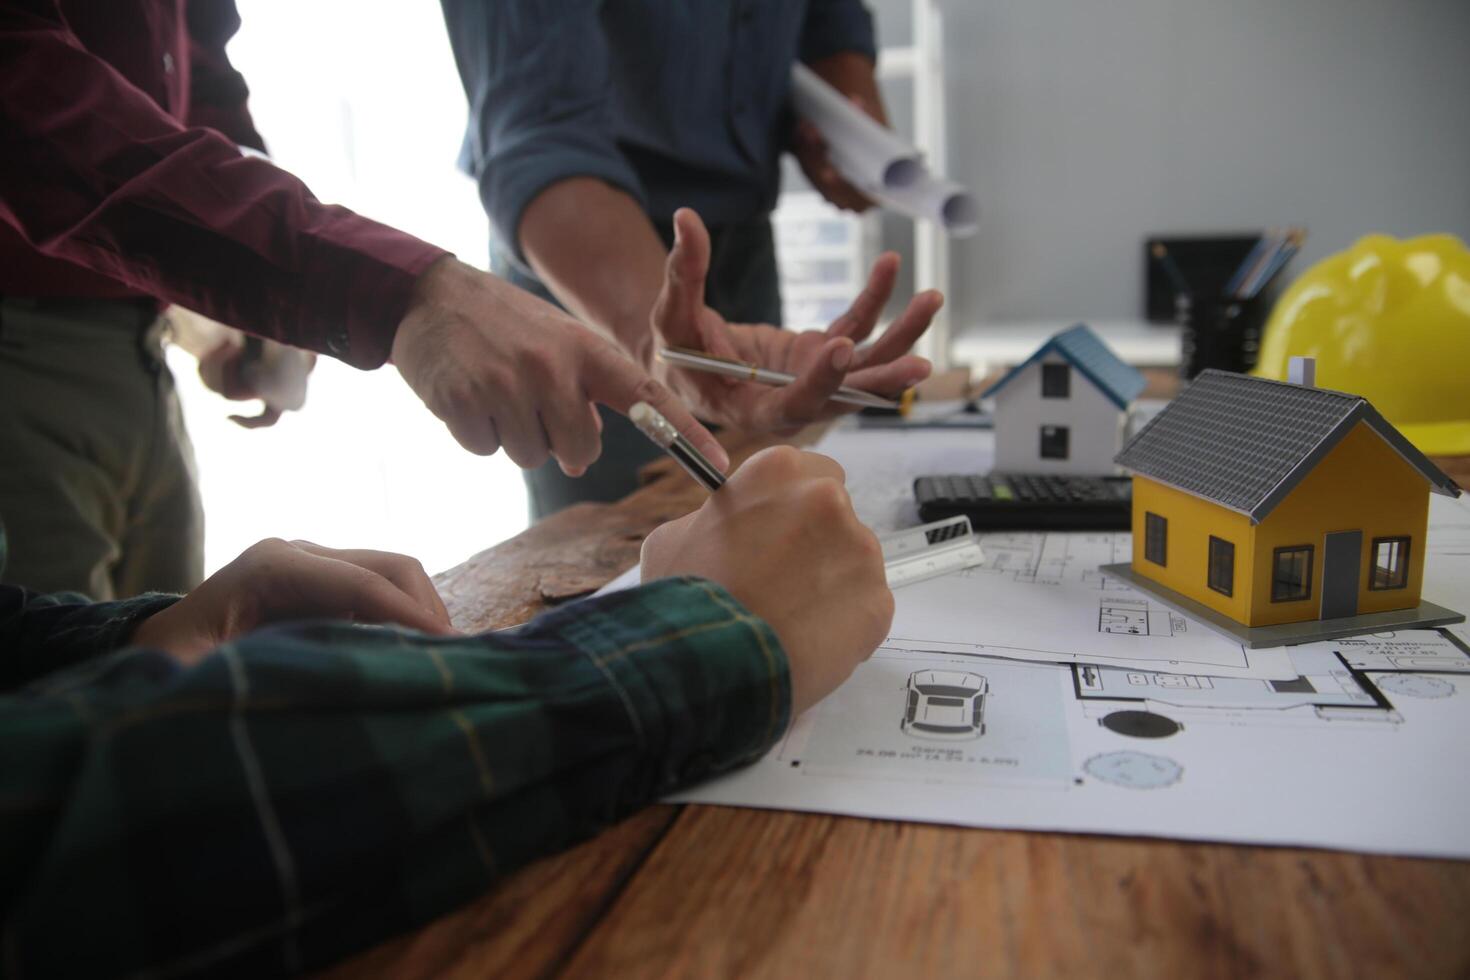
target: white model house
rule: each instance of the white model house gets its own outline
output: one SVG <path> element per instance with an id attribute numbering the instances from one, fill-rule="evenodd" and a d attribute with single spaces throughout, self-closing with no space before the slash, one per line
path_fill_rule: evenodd
<path id="1" fill-rule="evenodd" d="M 1146 384 L 1140 372 L 1121 361 L 1085 323 L 1057 334 L 980 396 L 993 401 L 996 439 L 996 472 L 1110 476 L 1118 471 L 1112 459 L 1120 451 L 1130 405 Z"/>

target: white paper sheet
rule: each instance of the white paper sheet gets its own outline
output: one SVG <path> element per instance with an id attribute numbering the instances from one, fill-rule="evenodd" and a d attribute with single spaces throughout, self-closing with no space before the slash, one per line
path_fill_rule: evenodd
<path id="1" fill-rule="evenodd" d="M 640 584 L 641 574 L 641 566 L 635 566 L 621 574 L 593 593 L 594 597 L 635 587 Z"/>
<path id="2" fill-rule="evenodd" d="M 1449 631 L 1433 630 L 1408 630 L 1379 633 L 1293 647 L 1294 651 L 1329 650 L 1337 652 L 1351 668 L 1368 671 L 1391 670 L 1456 673 L 1470 673 L 1470 648 L 1455 641 L 1449 634 L 1463 627 L 1451 627 Z"/>
<path id="3" fill-rule="evenodd" d="M 1432 495 L 1429 520 L 1431 531 L 1426 549 L 1424 599 L 1470 615 L 1470 495 L 1462 495 L 1458 499 Z"/>
<path id="4" fill-rule="evenodd" d="M 799 719 L 782 743 L 760 763 L 674 797 L 680 801 L 800 810 L 961 825 L 1324 847 L 1398 854 L 1470 858 L 1470 782 L 1463 774 L 1463 756 L 1470 739 L 1470 677 L 1448 673 L 1396 672 L 1354 673 L 1331 651 L 1294 651 L 1295 680 L 1274 682 L 1048 665 L 882 649 L 834 694 Z M 985 678 L 984 732 L 942 739 L 904 732 L 911 677 L 935 670 Z"/>
<path id="5" fill-rule="evenodd" d="M 1127 534 L 985 535 L 986 566 L 896 590 L 895 636 L 828 698 L 796 721 L 781 744 L 757 764 L 677 796 L 677 801 L 802 810 L 960 825 L 1325 847 L 1398 854 L 1470 859 L 1470 784 L 1462 765 L 1470 731 L 1470 631 L 1401 631 L 1269 651 L 1246 651 L 1206 631 L 1096 572 L 1097 565 L 1127 554 Z M 839 427 L 816 447 L 844 464 L 859 517 L 880 532 L 919 523 L 910 492 L 914 475 L 982 471 L 989 469 L 993 434 L 983 431 L 867 432 Z M 1470 502 L 1434 497 L 1426 562 L 1426 597 L 1456 609 L 1470 608 Z M 909 723 L 909 698 L 916 676 L 934 671 L 966 680 L 959 690 L 985 690 L 984 699 L 946 696 L 915 711 L 964 731 L 922 735 Z M 637 584 L 636 568 L 613 584 Z"/>
<path id="6" fill-rule="evenodd" d="M 896 611 L 889 644 L 906 648 L 973 652 L 1050 662 L 1104 662 L 1147 669 L 1282 679 L 1293 675 L 1282 650 L 1248 650 L 1097 570 L 1103 564 L 1128 559 L 1131 539 L 1127 533 L 992 533 L 979 536 L 988 561 L 979 568 L 905 587 L 896 592 Z M 920 475 L 987 472 L 993 461 L 994 432 L 984 430 L 925 430 L 897 433 L 837 426 L 813 448 L 843 464 L 858 517 L 880 534 L 920 522 L 911 487 Z"/>
<path id="7" fill-rule="evenodd" d="M 837 460 L 847 472 L 847 487 L 859 518 L 879 535 L 921 523 L 912 491 L 913 479 L 922 475 L 989 472 L 994 460 L 994 432 L 986 429 L 923 429 L 897 432 L 883 429 L 862 430 L 850 419 L 834 427 L 811 449 Z"/>
<path id="8" fill-rule="evenodd" d="M 1129 560 L 1132 537 L 1125 532 L 1071 533 L 992 533 L 977 536 L 987 560 L 979 567 L 907 586 L 895 592 L 895 614 L 887 644 L 908 649 L 980 654 L 1056 663 L 1097 663 L 1138 669 L 1279 680 L 1295 676 L 1285 648 L 1250 650 L 1098 570 L 1099 565 Z"/>

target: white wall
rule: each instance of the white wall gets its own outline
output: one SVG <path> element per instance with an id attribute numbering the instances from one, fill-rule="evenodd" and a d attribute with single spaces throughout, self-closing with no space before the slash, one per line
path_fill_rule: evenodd
<path id="1" fill-rule="evenodd" d="M 1373 230 L 1407 235 L 1448 230 L 1470 241 L 1470 2 L 1459 0 L 950 0 L 945 4 L 951 171 L 976 189 L 983 206 L 982 232 L 956 247 L 953 300 L 958 331 L 979 321 L 1137 316 L 1141 306 L 1141 239 L 1150 232 L 1250 229 L 1288 222 L 1306 223 L 1311 235 L 1295 270 Z M 901 0 L 872 0 L 891 40 L 903 43 Z"/>

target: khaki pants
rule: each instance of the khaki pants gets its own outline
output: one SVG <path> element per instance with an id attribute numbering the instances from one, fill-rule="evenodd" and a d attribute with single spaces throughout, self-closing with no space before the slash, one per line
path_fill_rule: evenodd
<path id="1" fill-rule="evenodd" d="M 203 514 L 197 488 L 195 463 L 172 378 L 163 356 L 164 321 L 136 303 L 104 301 L 0 299 L 0 512 L 9 536 L 9 558 L 0 580 L 44 592 L 79 590 L 100 601 L 148 591 L 186 592 L 202 579 Z"/>

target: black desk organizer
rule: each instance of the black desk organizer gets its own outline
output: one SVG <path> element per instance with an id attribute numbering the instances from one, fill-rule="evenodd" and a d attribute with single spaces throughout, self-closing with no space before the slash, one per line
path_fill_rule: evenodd
<path id="1" fill-rule="evenodd" d="M 1258 359 L 1263 328 L 1277 294 L 1272 284 L 1281 266 L 1256 287 L 1256 292 L 1247 298 L 1229 292 L 1234 277 L 1251 257 L 1254 246 L 1267 239 L 1263 233 L 1184 236 L 1147 236 L 1144 241 L 1144 301 L 1146 318 L 1154 322 L 1173 322 L 1183 328 L 1181 374 L 1187 381 L 1209 367 L 1243 373 L 1254 368 Z M 1298 229 L 1289 254 L 1294 254 L 1306 230 Z M 1169 255 L 1167 262 L 1153 253 L 1160 245 Z"/>
<path id="2" fill-rule="evenodd" d="M 1193 297 L 1176 308 L 1176 322 L 1183 328 L 1182 339 L 1181 376 L 1187 381 L 1209 367 L 1245 374 L 1256 366 L 1263 327 L 1271 304 L 1265 295 L 1259 294 L 1251 299 L 1239 299 L 1228 296 Z"/>

